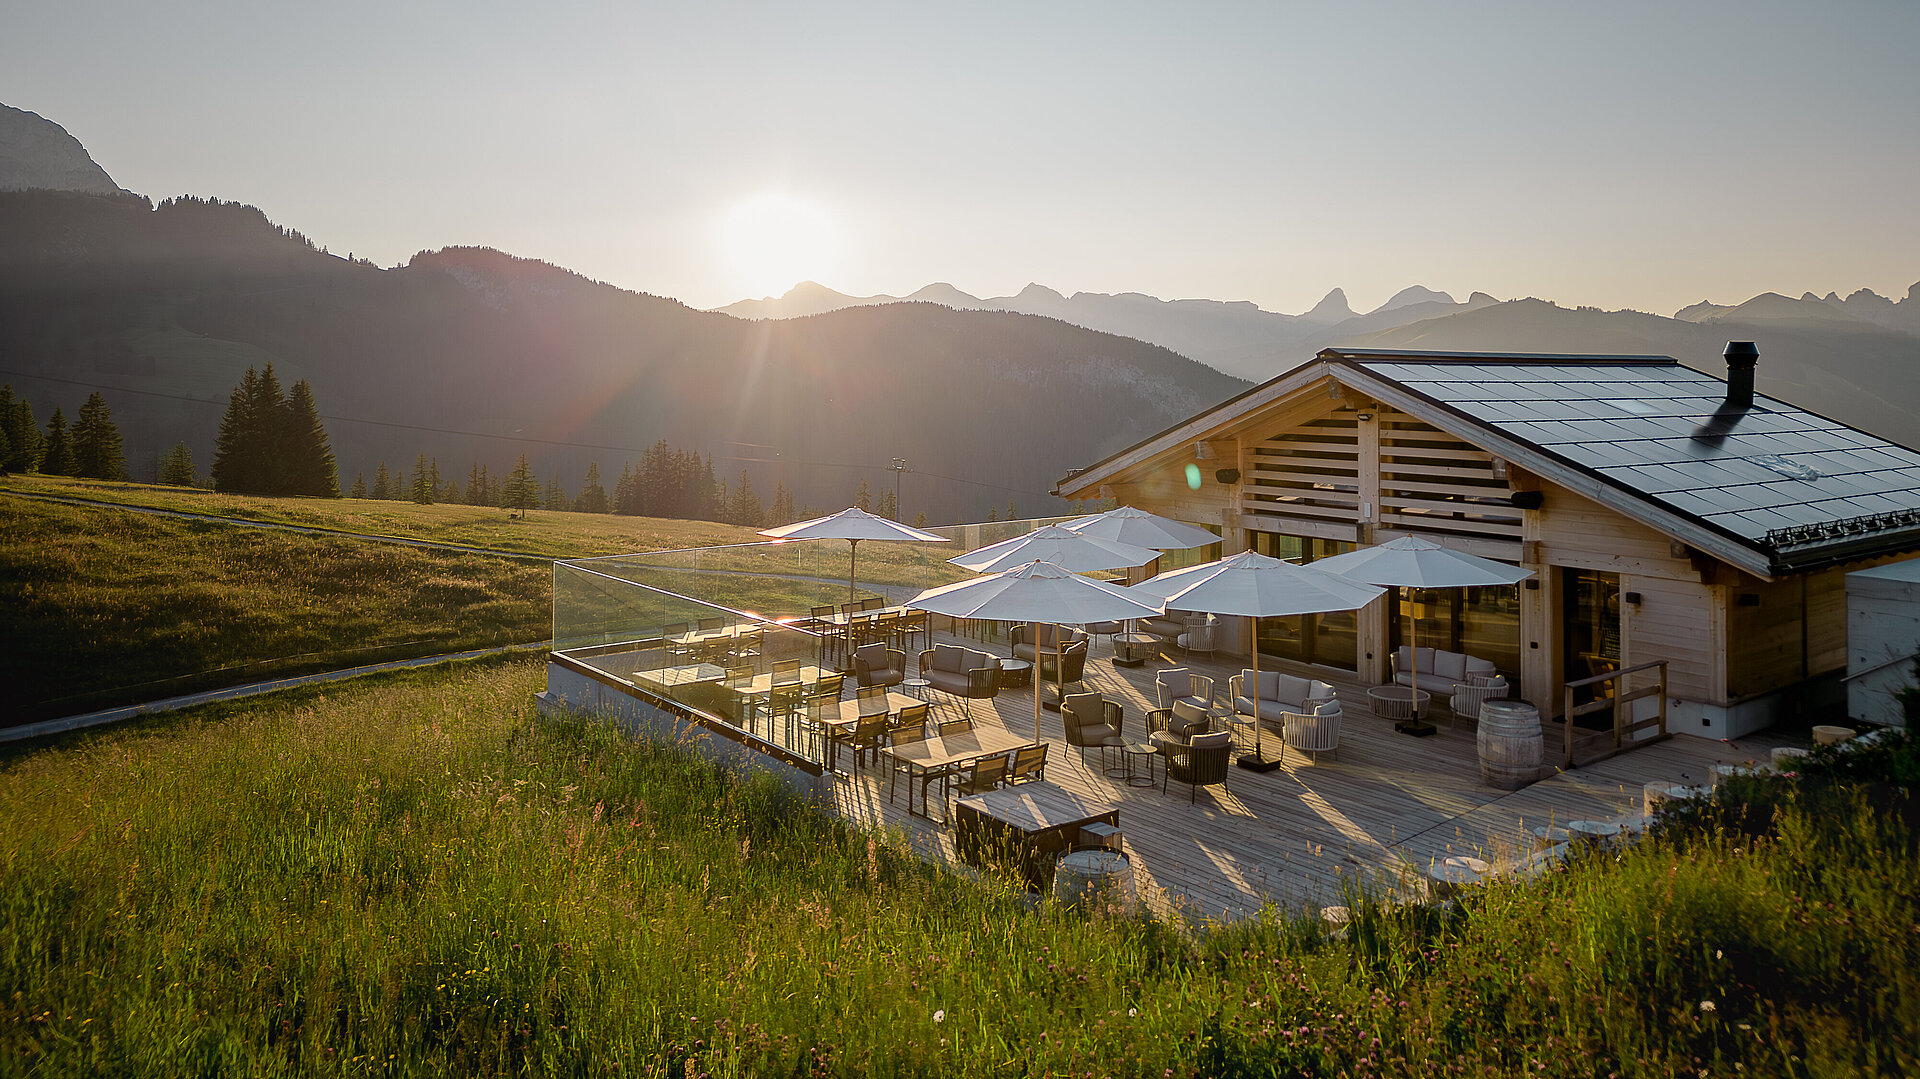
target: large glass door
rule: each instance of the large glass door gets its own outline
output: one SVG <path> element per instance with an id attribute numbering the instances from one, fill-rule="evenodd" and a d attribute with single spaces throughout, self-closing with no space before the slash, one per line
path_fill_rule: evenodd
<path id="1" fill-rule="evenodd" d="M 1519 586 L 1480 586 L 1448 589 L 1397 589 L 1392 608 L 1395 614 L 1388 629 L 1391 648 L 1407 643 L 1406 635 L 1417 622 L 1417 645 L 1458 652 L 1489 661 L 1515 685 L 1519 685 L 1520 647 L 1520 609 Z M 1417 620 L 1412 617 L 1416 609 L 1420 612 Z"/>
<path id="2" fill-rule="evenodd" d="M 1617 574 L 1583 570 L 1566 569 L 1561 571 L 1564 636 L 1564 681 L 1571 682 L 1619 670 L 1622 658 L 1619 609 L 1620 599 L 1620 580 Z M 1574 703 L 1578 705 L 1612 694 L 1611 685 L 1576 687 Z"/>
<path id="3" fill-rule="evenodd" d="M 1357 611 L 1345 611 L 1259 620 L 1258 645 L 1260 654 L 1352 671 L 1357 669 Z M 1350 542 L 1302 537 L 1256 531 L 1250 534 L 1252 549 L 1261 554 L 1300 564 L 1352 550 L 1357 546 Z"/>

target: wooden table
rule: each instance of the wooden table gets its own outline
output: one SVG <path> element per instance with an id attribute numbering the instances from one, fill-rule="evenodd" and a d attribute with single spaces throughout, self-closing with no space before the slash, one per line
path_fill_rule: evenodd
<path id="1" fill-rule="evenodd" d="M 851 731 L 863 716 L 862 706 L 872 707 L 872 703 L 856 699 L 838 701 L 836 713 L 822 715 L 819 720 L 827 730 L 828 742 L 826 766 L 830 772 L 836 770 L 837 758 L 837 745 L 830 736 L 837 731 Z M 889 690 L 884 694 L 884 713 L 876 708 L 871 714 L 883 714 L 890 718 L 897 716 L 904 708 L 925 703 L 919 699 Z"/>
<path id="2" fill-rule="evenodd" d="M 1006 732 L 986 730 L 882 748 L 881 755 L 916 774 L 920 781 L 922 810 L 920 816 L 929 817 L 927 791 L 932 780 L 976 761 L 1036 745 L 1032 739 Z M 912 788 L 909 784 L 909 812 L 913 813 Z"/>
<path id="3" fill-rule="evenodd" d="M 1030 783 L 958 799 L 954 813 L 955 846 L 963 862 L 985 869 L 1002 860 L 1011 860 L 1031 890 L 1040 891 L 1047 887 L 1053 857 L 1072 846 L 1083 826 L 1099 822 L 1119 827 L 1117 805 L 1085 801 L 1047 783 Z"/>
<path id="4" fill-rule="evenodd" d="M 726 672 L 724 668 L 710 663 L 698 663 L 651 670 L 641 670 L 633 672 L 632 681 L 665 691 L 680 686 L 704 683 L 716 683 L 724 679 Z"/>
<path id="5" fill-rule="evenodd" d="M 698 659 L 705 659 L 704 653 L 729 650 L 739 642 L 752 640 L 763 635 L 766 628 L 766 623 L 742 623 L 711 630 L 697 630 L 664 638 L 664 642 L 670 654 L 677 650 Z"/>

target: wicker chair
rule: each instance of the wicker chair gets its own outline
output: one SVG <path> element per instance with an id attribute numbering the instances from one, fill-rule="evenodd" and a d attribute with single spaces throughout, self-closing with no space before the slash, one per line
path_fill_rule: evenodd
<path id="1" fill-rule="evenodd" d="M 1169 668 L 1155 673 L 1156 692 L 1160 709 L 1170 709 L 1176 700 L 1183 700 L 1203 711 L 1211 707 L 1214 693 L 1214 682 L 1211 677 L 1192 673 L 1186 668 Z"/>
<path id="2" fill-rule="evenodd" d="M 1472 683 L 1458 686 L 1450 701 L 1450 707 L 1455 718 L 1479 719 L 1482 705 L 1487 701 L 1507 698 L 1512 688 L 1503 676 L 1496 675 L 1490 678 L 1483 677 L 1475 678 Z"/>
<path id="3" fill-rule="evenodd" d="M 1190 802 L 1197 802 L 1197 787 L 1203 785 L 1226 785 L 1232 746 L 1230 731 L 1220 731 L 1194 736 L 1191 741 L 1168 760 L 1163 789 L 1172 778 L 1178 778 L 1190 784 Z"/>
<path id="4" fill-rule="evenodd" d="M 1063 701 L 1061 710 L 1067 744 L 1079 748 L 1082 765 L 1085 766 L 1085 748 L 1091 746 L 1099 748 L 1102 754 L 1102 771 L 1106 772 L 1106 750 L 1126 745 L 1122 735 L 1123 709 L 1118 702 L 1107 701 L 1097 692 L 1070 694 Z"/>
<path id="5" fill-rule="evenodd" d="M 883 643 L 867 644 L 856 650 L 852 656 L 855 678 L 860 686 L 898 686 L 905 680 L 907 659 L 905 652 L 888 647 Z"/>
<path id="6" fill-rule="evenodd" d="M 1317 764 L 1317 752 L 1337 752 L 1343 718 L 1342 705 L 1337 701 L 1317 703 L 1310 711 L 1297 712 L 1289 711 L 1284 715 L 1282 759 L 1286 746 L 1309 754 Z"/>

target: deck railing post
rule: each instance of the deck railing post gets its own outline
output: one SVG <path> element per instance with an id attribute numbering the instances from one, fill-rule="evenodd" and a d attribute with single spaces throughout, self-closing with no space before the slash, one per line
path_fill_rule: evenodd
<path id="1" fill-rule="evenodd" d="M 1573 768 L 1574 719 L 1574 693 L 1572 687 L 1564 688 L 1563 737 L 1563 768 Z"/>

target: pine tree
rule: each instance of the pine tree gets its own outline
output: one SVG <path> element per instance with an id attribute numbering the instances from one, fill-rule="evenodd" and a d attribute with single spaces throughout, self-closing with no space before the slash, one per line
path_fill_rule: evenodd
<path id="1" fill-rule="evenodd" d="M 502 496 L 502 507 L 519 511 L 522 516 L 539 503 L 538 490 L 526 456 L 522 453 L 503 487 Z"/>
<path id="2" fill-rule="evenodd" d="M 105 480 L 122 480 L 126 478 L 124 449 L 121 435 L 102 394 L 95 390 L 83 405 L 73 429 L 73 445 L 77 474 L 84 477 Z"/>
<path id="3" fill-rule="evenodd" d="M 468 505 L 484 505 L 485 488 L 484 469 L 477 461 L 470 470 L 469 478 L 464 492 L 463 501 Z"/>
<path id="4" fill-rule="evenodd" d="M 766 516 L 767 526 L 776 527 L 792 523 L 801 519 L 796 516 L 796 509 L 791 491 L 785 486 L 784 481 L 777 481 L 775 494 Z"/>
<path id="5" fill-rule="evenodd" d="M 270 363 L 261 374 L 249 368 L 232 394 L 221 424 L 211 471 L 216 491 L 255 494 L 277 493 L 284 480 L 286 402 Z"/>
<path id="6" fill-rule="evenodd" d="M 863 511 L 871 511 L 872 505 L 872 495 L 866 480 L 862 478 L 854 500 L 855 506 Z"/>
<path id="7" fill-rule="evenodd" d="M 383 460 L 378 465 L 372 487 L 370 491 L 370 497 L 377 500 L 384 500 L 390 498 L 390 482 L 387 462 Z"/>
<path id="8" fill-rule="evenodd" d="M 412 501 L 417 504 L 426 505 L 433 504 L 438 493 L 434 472 L 438 470 L 430 465 L 426 454 L 422 451 L 418 456 L 412 485 L 410 489 Z"/>
<path id="9" fill-rule="evenodd" d="M 15 398 L 10 385 L 0 388 L 0 427 L 4 427 L 7 443 L 6 455 L 0 457 L 0 471 L 31 472 L 40 468 L 44 452 L 44 439 L 34 418 L 31 406 L 24 396 Z"/>
<path id="10" fill-rule="evenodd" d="M 77 473 L 77 464 L 65 417 L 61 409 L 56 407 L 49 422 L 40 470 L 43 474 L 69 476 Z"/>
<path id="11" fill-rule="evenodd" d="M 308 382 L 302 379 L 294 384 L 285 403 L 280 432 L 282 475 L 276 485 L 276 493 L 317 497 L 339 497 L 336 462 Z"/>
<path id="12" fill-rule="evenodd" d="M 369 495 L 365 479 L 364 472 L 356 473 L 356 478 L 348 496 L 355 499 L 364 499 Z"/>
<path id="13" fill-rule="evenodd" d="M 1007 521 L 1013 521 L 1018 519 L 1016 513 L 1014 501 L 1010 498 L 1006 511 L 1005 517 L 1003 519 Z"/>
<path id="14" fill-rule="evenodd" d="M 996 522 L 999 520 L 997 507 L 990 507 L 987 518 L 987 522 Z"/>
<path id="15" fill-rule="evenodd" d="M 162 459 L 159 479 L 161 483 L 167 485 L 191 487 L 195 481 L 195 472 L 190 449 L 183 440 L 177 443 Z"/>
<path id="16" fill-rule="evenodd" d="M 607 513 L 610 509 L 608 494 L 601 483 L 597 462 L 593 462 L 588 465 L 581 493 L 576 502 L 576 507 L 580 512 L 595 513 Z"/>
<path id="17" fill-rule="evenodd" d="M 913 523 L 915 527 L 924 529 L 928 527 L 928 518 L 926 513 L 923 511 L 917 514 Z"/>
<path id="18" fill-rule="evenodd" d="M 890 489 L 882 489 L 875 511 L 877 515 L 888 519 L 897 520 L 898 512 L 894 492 Z"/>
<path id="19" fill-rule="evenodd" d="M 570 500 L 565 494 L 557 475 L 551 477 L 547 486 L 544 502 L 544 508 L 551 510 L 565 510 L 570 509 Z"/>
<path id="20" fill-rule="evenodd" d="M 734 491 L 729 516 L 731 523 L 748 527 L 757 528 L 762 526 L 764 511 L 760 499 L 753 491 L 747 472 L 743 469 L 740 474 L 738 483 Z"/>
<path id="21" fill-rule="evenodd" d="M 9 424 L 0 421 L 0 474 L 4 474 L 10 471 L 8 463 L 12 456 L 12 441 L 8 431 Z M 6 414 L 4 409 L 0 409 L 0 419 Z"/>
<path id="22" fill-rule="evenodd" d="M 440 501 L 445 504 L 453 505 L 462 503 L 463 495 L 457 482 L 449 479 L 441 489 Z"/>
<path id="23" fill-rule="evenodd" d="M 389 486 L 389 499 L 396 501 L 405 501 L 410 499 L 412 491 L 405 468 L 396 468 L 393 472 Z"/>

